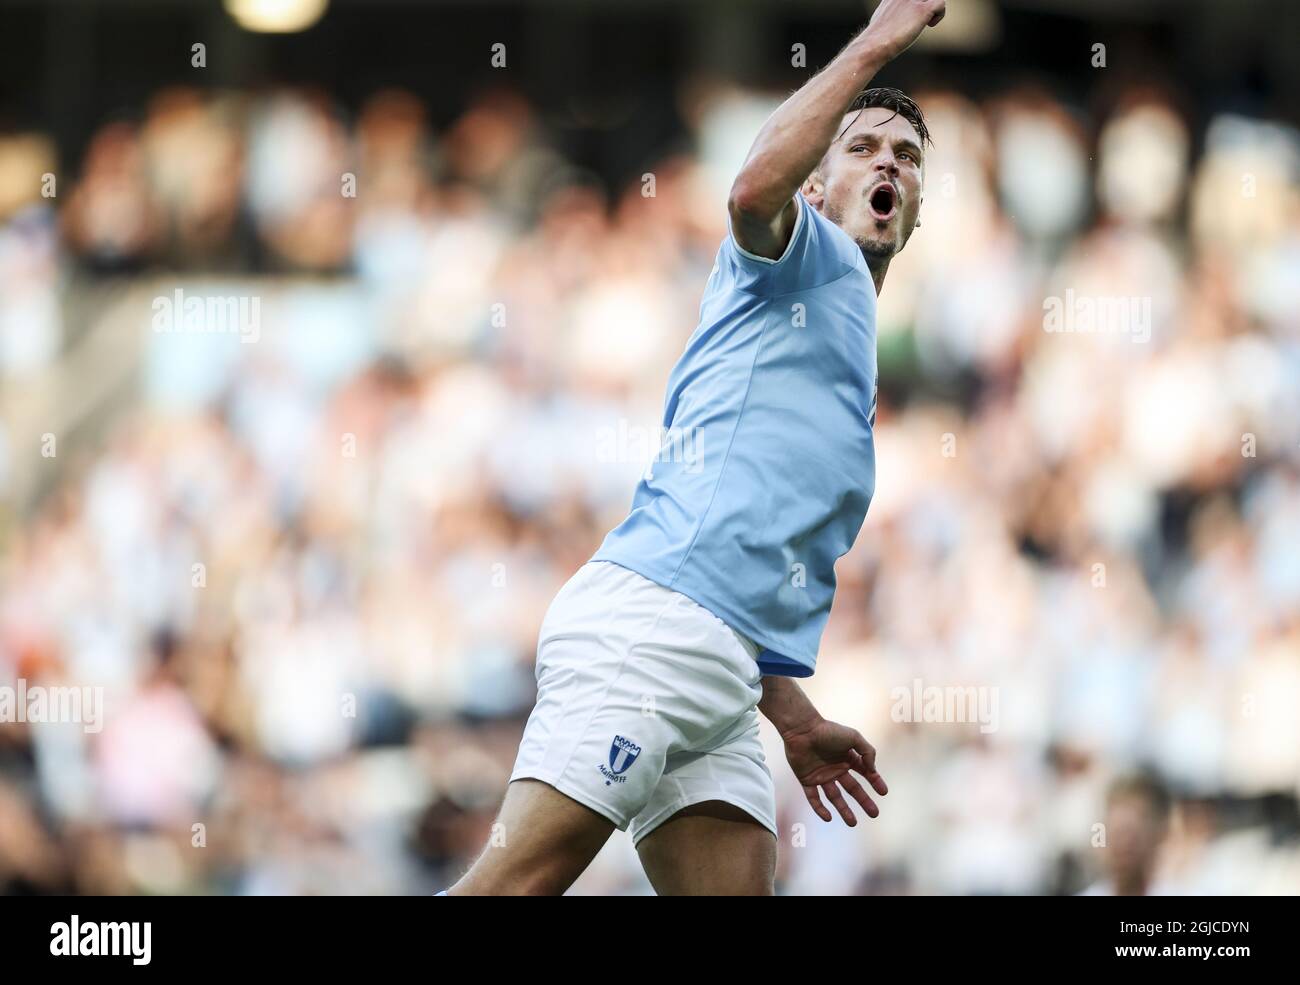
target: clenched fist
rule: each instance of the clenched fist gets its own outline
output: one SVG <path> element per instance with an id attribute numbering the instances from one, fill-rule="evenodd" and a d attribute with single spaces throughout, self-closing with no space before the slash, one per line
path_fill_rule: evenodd
<path id="1" fill-rule="evenodd" d="M 882 0 L 874 12 L 864 34 L 888 61 L 895 58 L 908 48 L 927 26 L 933 27 L 939 23 L 946 11 L 946 0 Z"/>

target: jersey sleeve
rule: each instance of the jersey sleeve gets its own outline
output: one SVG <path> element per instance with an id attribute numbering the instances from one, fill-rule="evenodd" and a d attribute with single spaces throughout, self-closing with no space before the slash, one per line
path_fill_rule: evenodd
<path id="1" fill-rule="evenodd" d="M 809 205 L 801 193 L 795 195 L 798 210 L 790 240 L 780 258 L 774 260 L 745 251 L 736 240 L 729 223 L 727 236 L 720 251 L 719 262 L 725 265 L 735 288 L 751 294 L 768 296 L 792 293 L 817 287 L 839 278 L 855 267 L 857 248 L 845 233 Z"/>

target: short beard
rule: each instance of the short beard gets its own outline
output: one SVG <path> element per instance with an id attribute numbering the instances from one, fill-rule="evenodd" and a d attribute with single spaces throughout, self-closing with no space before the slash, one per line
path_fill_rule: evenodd
<path id="1" fill-rule="evenodd" d="M 892 242 L 884 242 L 865 238 L 854 240 L 869 265 L 873 262 L 888 262 L 898 251 L 898 247 Z M 843 212 L 831 207 L 828 203 L 824 203 L 822 211 L 825 216 L 843 230 Z"/>
<path id="2" fill-rule="evenodd" d="M 887 260 L 896 254 L 897 249 L 893 241 L 888 243 L 870 239 L 860 239 L 856 241 L 865 259 Z"/>

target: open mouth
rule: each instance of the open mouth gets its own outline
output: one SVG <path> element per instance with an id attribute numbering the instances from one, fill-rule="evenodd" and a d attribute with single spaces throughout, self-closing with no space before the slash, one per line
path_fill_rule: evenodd
<path id="1" fill-rule="evenodd" d="M 888 183 L 882 183 L 874 188 L 869 195 L 868 202 L 870 212 L 875 219 L 882 222 L 892 219 L 897 212 L 898 204 L 898 194 L 892 185 Z"/>

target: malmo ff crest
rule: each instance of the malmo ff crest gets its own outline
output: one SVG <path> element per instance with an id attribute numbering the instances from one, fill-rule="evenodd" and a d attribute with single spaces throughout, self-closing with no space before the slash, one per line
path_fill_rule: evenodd
<path id="1" fill-rule="evenodd" d="M 621 736 L 616 735 L 610 745 L 608 757 L 608 766 L 602 764 L 597 767 L 606 779 L 606 785 L 626 782 L 625 773 L 635 762 L 641 751 L 640 746 Z"/>

